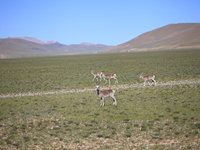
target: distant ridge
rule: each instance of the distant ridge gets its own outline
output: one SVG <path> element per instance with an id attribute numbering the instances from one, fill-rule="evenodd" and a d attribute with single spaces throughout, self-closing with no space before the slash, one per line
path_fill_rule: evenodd
<path id="1" fill-rule="evenodd" d="M 129 41 L 117 46 L 112 47 L 109 49 L 105 50 L 105 52 L 116 52 L 143 51 L 162 50 L 183 49 L 200 49 L 200 23 L 182 23 L 178 24 L 170 24 L 166 26 L 150 31 L 140 35 L 137 37 Z"/>
<path id="2" fill-rule="evenodd" d="M 21 39 L 33 42 L 40 44 L 48 44 L 59 43 L 55 40 L 51 41 L 47 41 L 41 40 L 37 38 L 31 37 L 10 37 L 8 38 L 17 39 Z"/>
<path id="3" fill-rule="evenodd" d="M 81 54 L 98 53 L 102 51 L 111 47 L 106 45 L 100 44 L 83 43 L 79 44 L 65 45 L 58 42 L 54 40 L 52 41 L 43 41 L 39 39 L 32 37 L 8 37 L 10 38 L 0 39 L 0 59 L 11 58 L 30 57 L 49 56 L 66 55 Z"/>
<path id="4" fill-rule="evenodd" d="M 55 40 L 49 41 L 43 41 L 39 39 L 32 37 L 18 37 L 0 38 L 0 59 L 11 58 L 27 57 L 50 56 L 63 55 L 86 54 L 104 52 L 117 52 L 146 51 L 163 50 L 186 49 L 200 49 L 200 23 L 182 23 L 178 24 L 170 24 L 148 32 L 144 33 L 133 39 L 120 45 L 116 46 L 109 46 L 101 44 L 96 44 L 88 43 L 84 42 L 80 44 L 76 44 L 66 45 L 60 43 Z"/>

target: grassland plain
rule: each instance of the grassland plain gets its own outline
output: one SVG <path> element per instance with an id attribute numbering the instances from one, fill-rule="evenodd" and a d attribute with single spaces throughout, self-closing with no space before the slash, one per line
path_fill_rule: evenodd
<path id="1" fill-rule="evenodd" d="M 0 149 L 175 149 L 200 149 L 200 90 L 200 83 L 188 83 L 161 86 L 129 88 L 116 89 L 117 106 L 112 106 L 112 100 L 108 98 L 105 101 L 106 107 L 99 107 L 99 99 L 94 91 L 87 90 L 83 92 L 34 96 L 0 98 Z M 176 81 L 200 78 L 200 50 L 192 50 L 190 51 L 174 51 L 131 53 L 109 54 L 50 57 L 18 59 L 0 60 L 1 66 L 1 94 L 47 91 L 94 88 L 95 84 L 92 80 L 91 70 L 98 71 L 104 71 L 108 73 L 115 73 L 118 75 L 119 85 L 136 84 L 144 82 L 139 79 L 139 72 L 146 74 L 156 74 L 157 82 Z M 109 88 L 109 85 L 105 86 L 102 80 L 102 88 Z"/>
<path id="2" fill-rule="evenodd" d="M 65 89 L 66 90 L 75 89 L 90 88 L 94 88 L 94 83 L 92 80 L 91 70 L 98 71 L 105 71 L 106 74 L 111 73 L 116 73 L 120 84 L 128 84 L 141 83 L 141 79 L 139 79 L 139 73 L 143 72 L 143 74 L 155 74 L 157 82 L 165 81 L 189 79 L 200 79 L 200 50 L 184 50 L 182 51 L 167 51 L 151 52 L 129 53 L 104 54 L 64 56 L 54 57 L 22 58 L 24 59 L 10 59 L 0 60 L 0 94 L 13 93 L 21 93 L 45 91 L 52 91 Z"/>

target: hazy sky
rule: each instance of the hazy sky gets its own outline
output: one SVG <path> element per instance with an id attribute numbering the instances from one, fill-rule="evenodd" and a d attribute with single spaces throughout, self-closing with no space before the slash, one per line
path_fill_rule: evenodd
<path id="1" fill-rule="evenodd" d="M 78 44 L 85 42 L 96 44 L 103 44 L 115 46 L 128 41 L 140 35 L 141 34 L 155 29 L 169 24 L 184 23 L 200 23 L 200 0 L 54 0 L 0 0 L 0 38 L 15 37 L 21 37 L 25 36 L 38 38 L 42 40 L 56 40 L 61 43 L 66 45 L 73 44 Z"/>

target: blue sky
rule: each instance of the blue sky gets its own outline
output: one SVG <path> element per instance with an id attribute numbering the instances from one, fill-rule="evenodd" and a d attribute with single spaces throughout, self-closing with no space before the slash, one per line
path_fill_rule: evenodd
<path id="1" fill-rule="evenodd" d="M 61 43 L 66 45 L 73 44 L 78 44 L 85 42 L 96 44 L 102 44 L 115 46 L 128 41 L 140 35 L 141 34 L 155 29 L 169 24 L 184 23 L 200 23 L 200 0 L 54 0 L 0 0 L 0 18 L 1 22 L 0 29 L 0 38 L 15 37 L 21 37 L 25 36 L 38 38 L 42 40 L 56 40 Z"/>

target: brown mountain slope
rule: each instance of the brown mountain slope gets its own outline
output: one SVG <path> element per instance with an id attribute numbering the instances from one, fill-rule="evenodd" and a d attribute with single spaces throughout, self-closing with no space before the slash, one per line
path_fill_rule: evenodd
<path id="1" fill-rule="evenodd" d="M 24 57 L 45 56 L 46 56 L 49 49 L 44 46 L 40 44 L 28 41 L 21 39 L 16 39 L 9 38 L 5 39 L 0 39 L 0 59 L 3 58 L 11 58 Z"/>
<path id="2" fill-rule="evenodd" d="M 127 42 L 117 46 L 111 48 L 105 51 L 110 52 L 115 52 L 136 51 L 143 51 L 158 50 L 179 49 L 200 48 L 200 23 L 182 23 L 180 24 L 172 24 L 150 31 L 145 33 Z"/>

